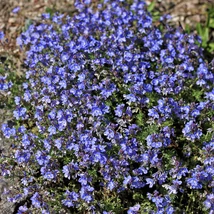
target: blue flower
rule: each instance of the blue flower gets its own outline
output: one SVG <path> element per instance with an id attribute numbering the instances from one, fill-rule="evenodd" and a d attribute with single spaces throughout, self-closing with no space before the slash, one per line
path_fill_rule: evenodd
<path id="1" fill-rule="evenodd" d="M 110 181 L 107 185 L 107 188 L 112 191 L 115 187 L 115 182 L 114 181 Z"/>
<path id="2" fill-rule="evenodd" d="M 214 195 L 212 192 L 210 195 L 209 193 L 206 197 L 206 201 L 205 199 L 204 204 L 206 208 L 206 209 L 210 209 L 211 211 L 211 213 L 214 209 Z"/>
<path id="3" fill-rule="evenodd" d="M 17 214 L 22 214 L 26 213 L 27 210 L 28 212 L 28 208 L 25 206 L 20 206 L 18 210 Z"/>
<path id="4" fill-rule="evenodd" d="M 12 11 L 12 13 L 18 13 L 20 9 L 20 7 L 15 7 Z"/>
<path id="5" fill-rule="evenodd" d="M 61 54 L 61 58 L 62 62 L 66 62 L 69 58 L 70 57 L 68 53 L 64 52 Z"/>
<path id="6" fill-rule="evenodd" d="M 3 40 L 5 35 L 4 36 L 4 32 L 2 31 L 0 31 L 0 40 Z"/>
<path id="7" fill-rule="evenodd" d="M 149 188 L 152 188 L 155 183 L 154 179 L 148 178 L 146 178 L 146 183 L 149 184 Z"/>
<path id="8" fill-rule="evenodd" d="M 32 205 L 37 208 L 41 208 L 41 197 L 37 191 L 36 193 L 33 193 L 35 194 L 31 197 Z"/>
<path id="9" fill-rule="evenodd" d="M 127 212 L 127 214 L 135 214 L 139 213 L 138 210 L 139 212 L 140 206 L 141 205 L 137 204 L 134 206 L 129 208 Z"/>
<path id="10" fill-rule="evenodd" d="M 154 109 L 149 109 L 148 113 L 149 111 L 148 116 L 154 117 L 152 118 L 156 119 L 154 118 L 159 119 L 159 115 L 157 111 Z"/>
<path id="11" fill-rule="evenodd" d="M 25 150 L 19 151 L 18 149 L 15 153 L 15 158 L 16 158 L 18 163 L 25 163 L 29 162 L 31 155 L 29 151 L 30 150 Z"/>
<path id="12" fill-rule="evenodd" d="M 17 110 L 16 109 L 13 113 L 14 117 L 18 120 L 20 118 L 25 118 L 26 112 L 27 111 L 26 108 L 20 107 L 18 107 Z"/>
<path id="13" fill-rule="evenodd" d="M 129 94 L 127 95 L 123 95 L 125 99 L 126 99 L 130 102 L 136 102 L 137 99 L 136 98 L 134 94 Z"/>
<path id="14" fill-rule="evenodd" d="M 92 116 L 101 116 L 103 114 L 100 108 L 98 107 L 93 107 L 92 110 Z"/>
<path id="15" fill-rule="evenodd" d="M 50 126 L 48 129 L 48 130 L 51 136 L 52 135 L 56 134 L 56 128 L 54 126 Z"/>
<path id="16" fill-rule="evenodd" d="M 50 14 L 48 13 L 43 13 L 42 16 L 43 19 L 50 19 Z"/>
<path id="17" fill-rule="evenodd" d="M 112 131 L 112 130 L 108 128 L 107 130 L 106 128 L 106 132 L 105 130 L 104 135 L 108 137 L 106 138 L 110 140 L 114 138 L 114 131 Z"/>
<path id="18" fill-rule="evenodd" d="M 196 178 L 188 178 L 187 181 L 187 185 L 192 189 L 202 189 L 202 184 L 200 183 L 199 182 Z"/>
<path id="19" fill-rule="evenodd" d="M 47 152 L 41 151 L 37 151 L 35 156 L 37 161 L 39 165 L 43 166 L 48 164 L 50 159 L 50 156 L 45 153 Z"/>
<path id="20" fill-rule="evenodd" d="M 130 175 L 126 177 L 125 177 L 123 182 L 123 186 L 125 186 L 131 182 L 132 178 Z"/>
<path id="21" fill-rule="evenodd" d="M 192 120 L 186 123 L 184 128 L 183 128 L 182 132 L 186 138 L 192 141 L 194 141 L 196 139 L 200 139 L 201 135 L 202 135 L 202 131 L 199 129 L 197 124 L 193 122 L 195 121 Z"/>
<path id="22" fill-rule="evenodd" d="M 80 177 L 78 181 L 81 183 L 82 187 L 83 185 L 87 185 L 88 179 L 86 175 L 85 174 L 81 174 L 79 175 Z"/>
<path id="23" fill-rule="evenodd" d="M 10 138 L 11 136 L 15 136 L 16 134 L 16 129 L 15 128 L 11 128 L 7 125 L 9 124 L 2 124 L 2 125 L 1 129 L 3 133 L 6 138 Z"/>
<path id="24" fill-rule="evenodd" d="M 69 165 L 65 165 L 64 167 L 63 165 L 63 170 L 62 170 L 64 174 L 64 177 L 70 179 L 70 169 Z"/>
<path id="25" fill-rule="evenodd" d="M 58 170 L 49 171 L 51 170 L 47 167 L 45 165 L 43 168 L 42 166 L 40 170 L 42 175 L 44 179 L 46 179 L 50 181 L 53 180 L 55 180 L 56 176 L 58 172 Z"/>
<path id="26" fill-rule="evenodd" d="M 62 199 L 62 204 L 66 206 L 66 207 L 70 207 L 69 208 L 74 206 L 74 204 L 72 200 L 70 199 L 64 199 L 63 201 Z"/>
<path id="27" fill-rule="evenodd" d="M 82 186 L 80 191 L 80 195 L 81 199 L 82 199 L 88 203 L 92 201 L 93 199 L 91 192 L 95 191 L 94 190 L 94 188 L 88 185 L 84 186 Z"/>
<path id="28" fill-rule="evenodd" d="M 123 113 L 123 109 L 125 105 L 123 104 L 121 104 L 117 106 L 115 111 L 115 115 L 119 117 L 121 117 Z"/>

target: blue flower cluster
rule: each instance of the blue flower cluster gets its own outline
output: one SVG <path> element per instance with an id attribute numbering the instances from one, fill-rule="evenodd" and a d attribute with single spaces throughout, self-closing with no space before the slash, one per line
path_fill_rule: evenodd
<path id="1" fill-rule="evenodd" d="M 11 81 L 7 82 L 6 79 L 7 81 L 7 77 L 5 76 L 0 75 L 0 91 L 5 91 L 9 90 L 12 86 L 13 85 Z"/>
<path id="2" fill-rule="evenodd" d="M 17 43 L 27 51 L 25 63 L 28 68 L 26 72 L 26 80 L 23 84 L 23 95 L 15 98 L 16 108 L 13 113 L 18 126 L 12 128 L 5 124 L 1 128 L 5 136 L 14 140 L 12 160 L 5 160 L 1 167 L 3 176 L 13 174 L 10 163 L 13 161 L 20 178 L 20 190 L 19 197 L 10 198 L 12 202 L 22 201 L 18 214 L 37 210 L 44 214 L 62 211 L 69 213 L 125 213 L 134 214 L 147 209 L 148 213 L 184 213 L 189 209 L 201 214 L 206 208 L 210 213 L 214 213 L 213 196 L 214 187 L 213 128 L 214 93 L 213 86 L 214 78 L 213 65 L 206 62 L 198 45 L 201 40 L 192 35 L 185 34 L 182 30 L 169 27 L 162 17 L 160 22 L 161 28 L 153 24 L 151 15 L 147 12 L 145 1 L 135 0 L 130 4 L 123 0 L 114 1 L 105 0 L 92 7 L 90 0 L 75 1 L 78 13 L 71 17 L 60 14 L 42 14 L 43 19 L 40 24 L 33 25 L 17 39 Z M 199 200 L 193 200 L 197 196 Z"/>

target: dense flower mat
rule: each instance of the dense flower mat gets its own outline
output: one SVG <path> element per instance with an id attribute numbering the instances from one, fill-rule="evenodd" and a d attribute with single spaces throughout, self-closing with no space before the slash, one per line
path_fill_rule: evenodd
<path id="1" fill-rule="evenodd" d="M 26 53 L 26 77 L 20 97 L 15 97 L 16 108 L 14 112 L 15 125 L 12 127 L 7 124 L 2 125 L 3 134 L 14 142 L 11 157 L 2 159 L 1 174 L 7 177 L 17 176 L 20 182 L 13 185 L 18 191 L 9 201 L 20 204 L 17 213 L 104 213 L 132 213 L 214 213 L 214 136 L 214 91 L 213 87 L 214 77 L 214 61 L 208 64 L 199 45 L 201 41 L 196 36 L 185 34 L 182 29 L 175 29 L 167 24 L 167 16 L 162 16 L 158 25 L 153 25 L 151 15 L 147 12 L 144 1 L 113 1 L 105 0 L 92 8 L 89 0 L 74 3 L 79 13 L 71 17 L 60 14 L 43 14 L 41 24 L 31 25 L 28 30 L 20 35 L 17 42 Z M 2 76 L 0 90 L 8 90 L 12 85 Z"/>

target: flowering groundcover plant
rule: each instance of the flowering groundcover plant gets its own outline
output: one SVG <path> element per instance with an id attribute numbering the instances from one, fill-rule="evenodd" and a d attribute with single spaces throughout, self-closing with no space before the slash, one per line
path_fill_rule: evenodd
<path id="1" fill-rule="evenodd" d="M 43 14 L 41 24 L 31 25 L 27 31 L 21 34 L 17 41 L 21 48 L 26 51 L 26 80 L 23 84 L 21 96 L 15 98 L 16 108 L 14 112 L 15 125 L 12 127 L 7 124 L 2 124 L 2 130 L 5 136 L 14 142 L 11 157 L 1 157 L 1 175 L 8 177 L 16 176 L 20 182 L 14 185 L 18 192 L 8 200 L 17 204 L 17 213 L 104 213 L 132 213 L 214 213 L 214 137 L 213 133 L 214 103 L 213 75 L 214 61 L 208 64 L 204 58 L 200 46 L 200 39 L 193 35 L 186 34 L 180 29 L 173 28 L 168 25 L 165 16 L 160 18 L 160 25 L 156 26 L 152 23 L 152 17 L 146 10 L 145 1 L 135 0 L 130 3 L 122 0 L 118 1 L 105 0 L 92 8 L 89 0 L 74 3 L 78 11 L 72 18 L 59 13 L 54 15 Z M 7 89 L 6 79 L 1 77 L 1 89 Z"/>

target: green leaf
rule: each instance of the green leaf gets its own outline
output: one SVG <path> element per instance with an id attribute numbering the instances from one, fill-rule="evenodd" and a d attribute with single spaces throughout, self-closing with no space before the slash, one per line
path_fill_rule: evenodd
<path id="1" fill-rule="evenodd" d="M 209 48 L 212 53 L 214 50 L 214 42 L 213 42 L 209 44 Z"/>
<path id="2" fill-rule="evenodd" d="M 202 37 L 202 27 L 200 23 L 197 23 L 196 28 L 198 34 Z"/>
<path id="3" fill-rule="evenodd" d="M 187 33 L 190 33 L 191 30 L 189 25 L 187 24 L 186 23 L 185 30 Z"/>
<path id="4" fill-rule="evenodd" d="M 47 12 L 45 13 L 49 13 L 51 17 L 52 17 L 55 12 L 56 11 L 52 8 L 47 7 L 45 11 Z"/>
<path id="5" fill-rule="evenodd" d="M 145 121 L 144 120 L 144 115 L 140 110 L 139 113 L 136 115 L 137 125 L 142 126 L 144 126 Z"/>
<path id="6" fill-rule="evenodd" d="M 152 12 L 155 6 L 155 1 L 151 2 L 153 3 L 150 3 L 147 9 L 149 12 Z"/>
<path id="7" fill-rule="evenodd" d="M 194 98 L 198 101 L 202 101 L 202 97 L 201 96 L 203 95 L 203 91 L 199 90 L 201 91 L 194 90 L 193 93 Z"/>
<path id="8" fill-rule="evenodd" d="M 163 127 L 167 126 L 170 127 L 173 125 L 173 120 L 168 120 L 164 121 L 161 125 Z"/>
<path id="9" fill-rule="evenodd" d="M 200 23 L 199 22 L 196 26 L 196 29 L 198 33 L 201 37 L 202 41 L 202 46 L 205 47 L 207 46 L 207 42 L 209 41 L 209 28 L 207 27 L 202 27 Z"/>
<path id="10" fill-rule="evenodd" d="M 209 28 L 205 27 L 203 30 L 203 36 L 202 41 L 203 39 L 202 44 L 202 45 L 206 46 L 206 45 L 209 40 Z"/>
<path id="11" fill-rule="evenodd" d="M 140 142 L 144 142 L 147 136 L 155 133 L 159 130 L 158 129 L 157 125 L 154 124 L 153 126 L 153 124 L 148 127 L 142 128 L 142 130 L 138 133 L 136 137 Z"/>
<path id="12" fill-rule="evenodd" d="M 214 28 L 214 18 L 211 18 L 209 22 L 209 26 L 210 28 Z"/>

